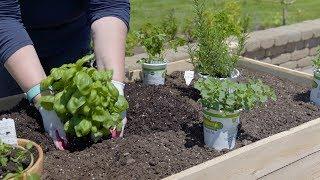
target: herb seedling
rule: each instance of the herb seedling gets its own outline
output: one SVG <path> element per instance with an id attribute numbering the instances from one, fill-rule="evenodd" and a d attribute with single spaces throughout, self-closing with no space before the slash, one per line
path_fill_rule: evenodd
<path id="1" fill-rule="evenodd" d="M 249 24 L 249 18 L 241 16 L 241 10 L 237 2 L 226 3 L 222 10 L 217 10 L 212 12 L 207 9 L 206 6 L 205 0 L 194 0 L 194 5 L 195 13 L 193 39 L 197 42 L 195 46 L 189 45 L 189 54 L 196 71 L 204 75 L 207 75 L 218 78 L 226 78 L 230 76 L 236 65 L 243 51 Z M 231 54 L 229 48 L 229 42 L 236 42 L 237 45 Z"/>
<path id="2" fill-rule="evenodd" d="M 74 64 L 66 64 L 58 68 L 51 69 L 51 73 L 41 84 L 42 90 L 51 90 L 53 94 L 41 97 L 40 101 L 40 105 L 47 110 L 54 110 L 64 123 L 64 128 L 67 133 L 79 137 L 83 137 L 91 134 L 92 140 L 97 140 L 104 136 L 109 135 L 111 129 L 117 128 L 119 131 L 122 126 L 122 112 L 126 111 L 128 107 L 128 103 L 124 96 L 120 96 L 118 91 L 115 86 L 111 83 L 113 73 L 110 71 L 99 71 L 92 67 L 86 67 L 85 64 L 93 59 L 94 55 L 88 55 L 79 60 Z"/>
<path id="3" fill-rule="evenodd" d="M 3 143 L 0 139 L 0 179 L 8 179 L 13 178 L 19 175 L 28 167 L 31 162 L 31 153 L 30 151 L 33 146 L 31 145 L 33 144 L 27 144 L 27 146 L 23 149 L 17 148 L 10 145 Z"/>
<path id="4" fill-rule="evenodd" d="M 201 92 L 201 97 L 200 101 L 204 107 L 210 109 L 218 111 L 227 112 L 234 112 L 238 110 L 250 110 L 257 105 L 264 103 L 270 98 L 275 101 L 276 97 L 274 90 L 268 86 L 263 84 L 261 80 L 253 81 L 249 81 L 249 83 L 238 83 L 228 80 L 220 81 L 212 77 L 205 79 L 200 79 L 196 82 L 195 87 L 197 89 Z M 232 91 L 229 90 L 232 89 Z"/>

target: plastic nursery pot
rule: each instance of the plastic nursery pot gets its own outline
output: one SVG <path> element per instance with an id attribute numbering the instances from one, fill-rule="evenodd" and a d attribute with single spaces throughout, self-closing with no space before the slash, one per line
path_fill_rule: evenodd
<path id="1" fill-rule="evenodd" d="M 205 109 L 204 111 L 203 109 L 204 117 L 203 125 L 204 135 L 204 141 L 206 145 L 210 148 L 212 148 L 219 151 L 225 149 L 233 149 L 235 146 L 236 139 L 238 130 L 238 126 L 240 122 L 239 117 L 240 119 L 240 111 L 236 111 L 232 113 L 227 113 L 220 111 Z"/>
<path id="2" fill-rule="evenodd" d="M 29 166 L 26 170 L 23 171 L 23 174 L 17 177 L 12 178 L 12 180 L 14 179 L 15 180 L 17 179 L 22 180 L 27 180 L 29 176 L 34 175 L 42 176 L 41 175 L 43 170 L 44 154 L 42 148 L 37 144 L 32 141 L 24 139 L 18 139 L 18 147 L 24 148 L 30 142 L 36 149 L 38 154 L 33 156 L 32 160 Z M 36 157 L 38 156 L 37 160 L 33 158 Z"/>
<path id="3" fill-rule="evenodd" d="M 240 71 L 236 69 L 235 68 L 232 72 L 230 77 L 226 78 L 216 78 L 222 81 L 228 79 L 233 81 L 237 81 L 237 80 L 240 75 Z M 200 73 L 198 73 L 199 77 L 206 79 L 208 76 L 209 75 L 204 75 Z"/>
<path id="4" fill-rule="evenodd" d="M 313 83 L 310 95 L 310 101 L 314 103 L 319 106 L 320 106 L 320 69 L 316 69 L 315 71 L 314 69 L 314 76 Z"/>
<path id="5" fill-rule="evenodd" d="M 166 72 L 167 62 L 158 62 L 156 61 L 152 63 L 144 63 L 142 64 L 143 78 L 143 83 L 149 85 L 163 85 L 165 82 L 165 78 Z"/>

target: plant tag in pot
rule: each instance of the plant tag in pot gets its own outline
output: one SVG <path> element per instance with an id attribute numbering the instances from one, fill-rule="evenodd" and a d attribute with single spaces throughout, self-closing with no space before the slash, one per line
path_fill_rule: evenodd
<path id="1" fill-rule="evenodd" d="M 15 123 L 13 119 L 9 119 L 3 118 L 4 119 L 0 120 L 0 140 L 7 144 L 13 145 L 17 145 L 17 138 L 15 126 Z"/>
<path id="2" fill-rule="evenodd" d="M 189 86 L 192 81 L 194 77 L 194 71 L 185 71 L 184 78 L 187 86 L 188 85 Z"/>

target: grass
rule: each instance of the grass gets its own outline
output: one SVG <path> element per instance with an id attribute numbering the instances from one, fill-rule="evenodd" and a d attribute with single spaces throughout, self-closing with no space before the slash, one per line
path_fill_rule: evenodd
<path id="1" fill-rule="evenodd" d="M 186 19 L 191 18 L 193 14 L 192 0 L 131 0 L 131 8 L 132 12 L 131 27 L 132 30 L 136 30 L 144 23 L 148 22 L 155 23 L 159 23 L 163 18 L 171 9 L 175 9 L 177 19 L 178 19 L 180 27 L 184 26 Z M 282 10 L 280 5 L 279 0 L 239 0 L 244 10 L 244 12 L 249 14 L 251 18 L 251 30 L 263 29 L 276 26 L 280 26 L 282 22 L 282 15 L 281 17 Z M 294 4 L 289 6 L 288 11 L 288 24 L 299 22 L 306 20 L 320 18 L 320 0 L 297 0 Z M 208 6 L 211 8 L 219 8 L 225 0 L 208 0 Z"/>

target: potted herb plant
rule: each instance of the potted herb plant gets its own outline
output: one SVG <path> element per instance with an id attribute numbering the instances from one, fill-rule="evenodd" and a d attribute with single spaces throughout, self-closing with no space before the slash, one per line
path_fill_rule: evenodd
<path id="1" fill-rule="evenodd" d="M 128 103 L 123 95 L 121 96 L 116 88 L 112 83 L 112 70 L 100 71 L 92 67 L 87 67 L 86 64 L 95 57 L 92 55 L 87 55 L 73 64 L 66 64 L 58 68 L 51 69 L 51 73 L 41 84 L 41 90 L 49 90 L 53 92 L 46 96 L 42 96 L 40 100 L 40 105 L 47 110 L 54 110 L 63 122 L 65 131 L 68 135 L 75 136 L 79 138 L 84 137 L 91 136 L 92 140 L 97 141 L 102 137 L 111 134 L 113 136 L 122 129 L 122 113 L 126 111 L 128 107 Z"/>
<path id="2" fill-rule="evenodd" d="M 147 54 L 148 58 L 143 58 L 138 62 L 142 64 L 143 78 L 143 83 L 150 85 L 161 85 L 165 83 L 165 78 L 166 72 L 167 62 L 164 57 L 165 46 L 168 45 L 176 51 L 177 51 L 177 47 L 184 44 L 184 40 L 176 35 L 178 30 L 176 20 L 174 16 L 174 10 L 165 19 L 160 26 L 154 25 L 150 23 L 144 24 L 140 30 L 136 34 L 138 40 L 138 44 L 144 48 Z"/>
<path id="3" fill-rule="evenodd" d="M 310 95 L 310 100 L 317 105 L 320 105 L 320 48 L 318 51 L 318 55 L 316 57 L 313 61 L 314 71 L 314 79 Z"/>
<path id="4" fill-rule="evenodd" d="M 207 79 L 201 78 L 195 84 L 195 88 L 201 92 L 201 97 L 200 101 L 203 107 L 204 119 L 203 123 L 204 135 L 204 141 L 206 145 L 217 150 L 228 149 L 234 148 L 238 129 L 240 114 L 241 110 L 249 110 L 260 104 L 265 103 L 270 98 L 276 100 L 275 92 L 268 86 L 263 84 L 260 80 L 254 81 L 249 81 L 249 83 L 239 83 L 229 80 L 221 81 L 212 77 L 205 78 Z M 233 92 L 229 91 L 233 88 Z"/>
<path id="5" fill-rule="evenodd" d="M 22 139 L 18 139 L 18 145 L 17 147 L 10 145 L 4 143 L 0 141 L 0 165 L 1 163 L 0 172 L 0 178 L 5 180 L 10 179 L 31 179 L 36 180 L 34 179 L 39 179 L 42 172 L 43 166 L 43 162 L 44 158 L 42 148 L 34 142 L 28 140 Z"/>
<path id="6" fill-rule="evenodd" d="M 189 53 L 191 61 L 194 66 L 195 70 L 200 76 L 204 77 L 211 76 L 222 80 L 227 78 L 232 79 L 236 79 L 240 74 L 236 67 L 236 65 L 243 51 L 247 34 L 249 20 L 247 16 L 241 16 L 242 12 L 237 2 L 232 2 L 226 3 L 224 7 L 220 10 L 210 11 L 206 7 L 206 0 L 193 0 L 195 12 L 193 36 L 196 42 L 195 44 L 189 44 Z M 230 44 L 235 44 L 230 50 Z"/>

